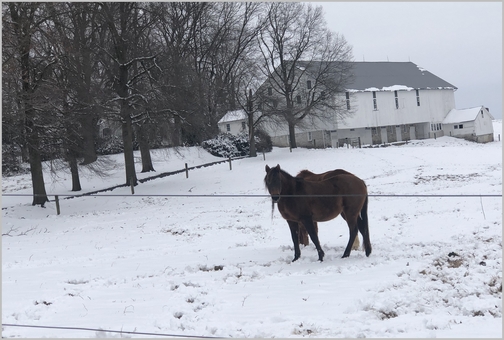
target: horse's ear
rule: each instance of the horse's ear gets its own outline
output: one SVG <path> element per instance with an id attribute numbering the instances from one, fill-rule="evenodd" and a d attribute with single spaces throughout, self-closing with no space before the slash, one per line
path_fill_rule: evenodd
<path id="1" fill-rule="evenodd" d="M 278 170 L 280 170 L 280 166 L 278 163 L 277 166 L 275 168 Z"/>
<path id="2" fill-rule="evenodd" d="M 267 164 L 265 167 L 266 172 L 268 173 L 270 170 L 270 168 Z"/>

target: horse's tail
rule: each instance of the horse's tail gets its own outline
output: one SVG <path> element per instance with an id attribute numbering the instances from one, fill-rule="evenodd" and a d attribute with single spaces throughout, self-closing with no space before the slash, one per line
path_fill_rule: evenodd
<path id="1" fill-rule="evenodd" d="M 368 196 L 367 194 L 363 205 L 360 212 L 358 220 L 358 228 L 363 237 L 365 252 L 366 252 L 366 256 L 369 256 L 372 250 L 372 249 L 369 236 L 368 219 L 367 211 L 368 205 Z"/>

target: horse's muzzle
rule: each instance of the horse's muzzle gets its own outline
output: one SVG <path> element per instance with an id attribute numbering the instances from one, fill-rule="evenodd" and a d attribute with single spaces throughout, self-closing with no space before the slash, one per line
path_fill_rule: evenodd
<path id="1" fill-rule="evenodd" d="M 280 201 L 280 196 L 278 195 L 271 195 L 273 203 L 278 203 L 279 199 Z"/>

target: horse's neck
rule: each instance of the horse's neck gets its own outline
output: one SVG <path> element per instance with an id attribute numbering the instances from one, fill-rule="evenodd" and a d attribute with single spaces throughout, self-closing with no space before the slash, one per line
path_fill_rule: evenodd
<path id="1" fill-rule="evenodd" d="M 296 187 L 297 183 L 300 179 L 292 176 L 286 172 L 282 170 L 281 171 L 282 190 L 282 194 L 292 194 Z"/>

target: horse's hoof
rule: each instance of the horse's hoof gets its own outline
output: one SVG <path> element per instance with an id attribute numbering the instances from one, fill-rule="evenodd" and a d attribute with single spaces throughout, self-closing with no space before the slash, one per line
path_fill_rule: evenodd
<path id="1" fill-rule="evenodd" d="M 293 262 L 297 261 L 300 257 L 301 256 L 295 256 L 293 260 L 291 261 Z"/>
<path id="2" fill-rule="evenodd" d="M 349 254 L 343 254 L 342 258 L 346 258 L 349 257 Z"/>

